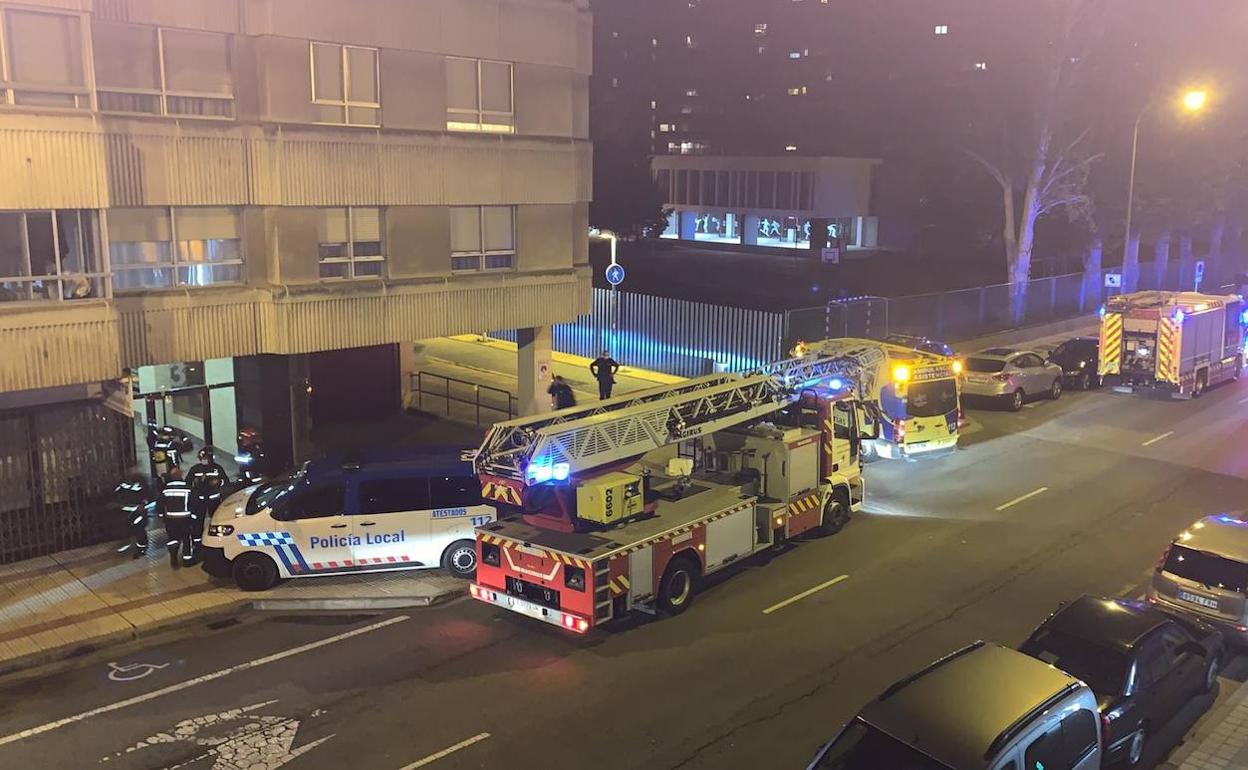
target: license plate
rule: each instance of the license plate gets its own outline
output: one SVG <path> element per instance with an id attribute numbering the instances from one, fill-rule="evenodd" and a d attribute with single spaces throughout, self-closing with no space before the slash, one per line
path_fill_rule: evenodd
<path id="1" fill-rule="evenodd" d="M 1208 608 L 1218 610 L 1218 602 L 1214 599 L 1198 595 L 1185 591 L 1180 590 L 1177 595 L 1181 600 Z"/>
<path id="2" fill-rule="evenodd" d="M 513 596 L 507 596 L 503 599 L 509 609 L 539 620 L 546 620 L 549 616 L 550 610 L 539 606 L 535 604 Z"/>

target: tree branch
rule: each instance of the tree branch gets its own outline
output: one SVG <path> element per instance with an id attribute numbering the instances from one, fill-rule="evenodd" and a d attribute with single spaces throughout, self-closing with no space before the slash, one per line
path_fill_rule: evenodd
<path id="1" fill-rule="evenodd" d="M 1013 185 L 1004 172 L 997 166 L 980 154 L 968 149 L 963 149 L 962 152 L 980 164 L 997 182 L 1003 190 L 1007 190 L 1012 189 Z"/>

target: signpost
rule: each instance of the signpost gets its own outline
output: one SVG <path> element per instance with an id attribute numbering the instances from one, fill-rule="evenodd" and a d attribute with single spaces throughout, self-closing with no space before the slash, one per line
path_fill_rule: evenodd
<path id="1" fill-rule="evenodd" d="M 1194 291 L 1200 291 L 1201 283 L 1202 283 L 1205 270 L 1205 260 L 1197 260 L 1194 265 Z"/>
<path id="2" fill-rule="evenodd" d="M 1122 288 L 1122 273 L 1106 273 L 1104 279 L 1104 285 L 1108 288 Z"/>

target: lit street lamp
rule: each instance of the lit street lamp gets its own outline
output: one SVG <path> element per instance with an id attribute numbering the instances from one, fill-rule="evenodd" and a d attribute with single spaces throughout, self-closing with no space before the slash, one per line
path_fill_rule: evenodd
<path id="1" fill-rule="evenodd" d="M 1159 100 L 1154 99 L 1143 107 L 1137 117 L 1134 124 L 1129 179 L 1123 258 L 1125 266 L 1128 251 L 1130 246 L 1134 191 L 1139 131 L 1142 120 L 1151 109 L 1158 104 Z M 1182 95 L 1181 103 L 1184 110 L 1194 113 L 1203 110 L 1207 103 L 1208 95 L 1205 90 L 1189 90 Z"/>
<path id="2" fill-rule="evenodd" d="M 608 349 L 614 348 L 616 339 L 618 318 L 618 283 L 611 281 L 610 322 L 610 343 Z M 618 266 L 617 253 L 618 237 L 613 231 L 594 228 L 590 230 L 590 235 L 607 239 L 610 243 L 610 266 Z"/>

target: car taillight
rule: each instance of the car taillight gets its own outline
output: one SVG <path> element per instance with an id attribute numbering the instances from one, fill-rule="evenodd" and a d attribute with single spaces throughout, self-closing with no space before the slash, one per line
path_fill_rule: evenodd
<path id="1" fill-rule="evenodd" d="M 896 433 L 897 439 L 899 442 L 903 440 L 906 432 L 905 421 L 903 420 L 895 420 L 894 426 Z"/>
<path id="2" fill-rule="evenodd" d="M 1008 382 L 1011 375 L 1007 373 L 998 373 L 993 375 L 993 379 L 999 382 Z"/>
<path id="3" fill-rule="evenodd" d="M 564 613 L 562 617 L 562 623 L 564 627 L 578 633 L 585 633 L 588 628 L 588 622 L 584 619 L 570 614 Z"/>
<path id="4" fill-rule="evenodd" d="M 1165 549 L 1155 565 L 1155 572 L 1158 573 L 1162 572 L 1165 564 L 1171 551 L 1173 544 L 1169 544 Z"/>
<path id="5" fill-rule="evenodd" d="M 470 595 L 474 598 L 481 599 L 481 590 L 476 584 L 470 584 Z"/>

